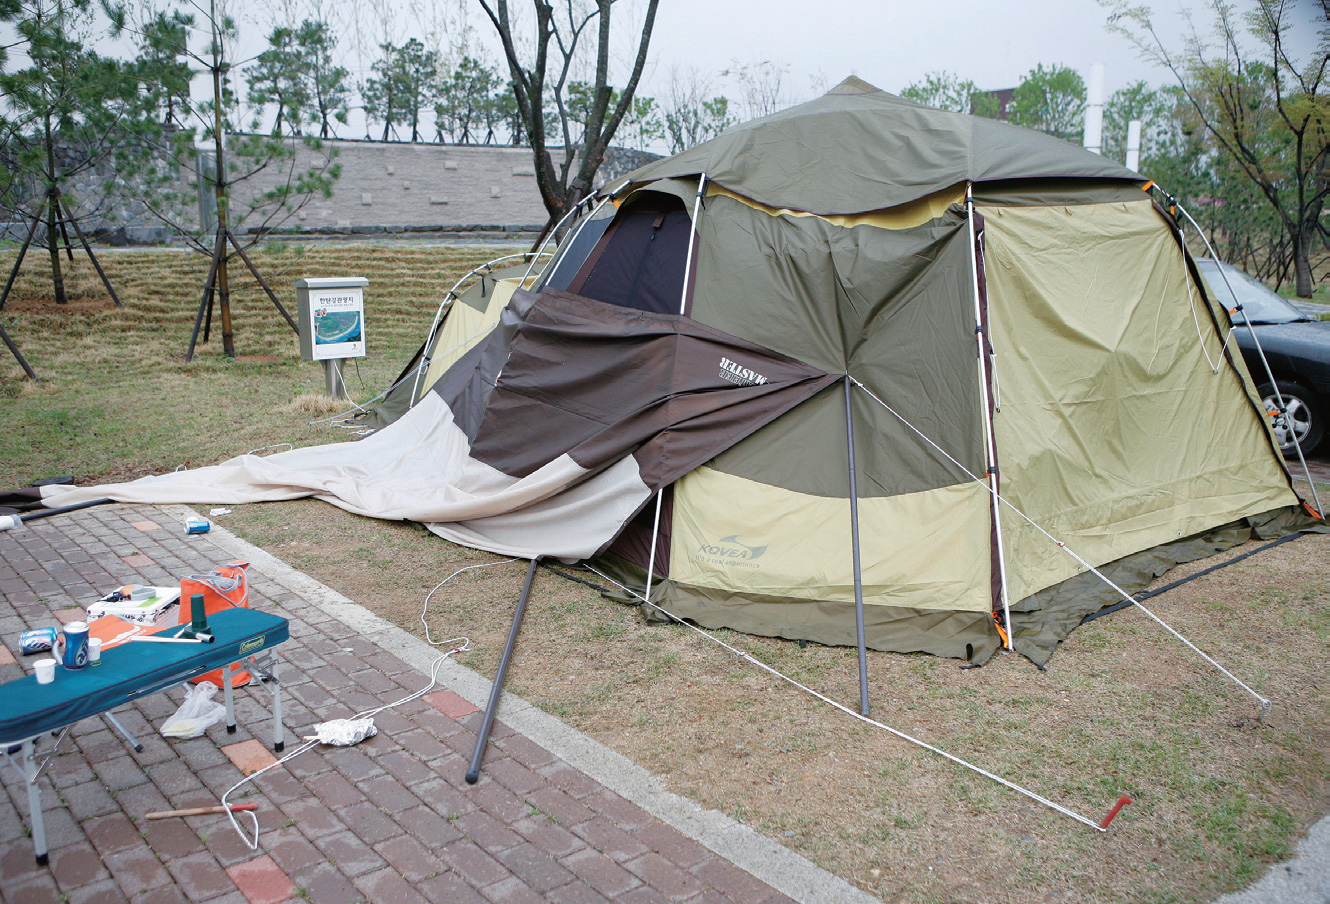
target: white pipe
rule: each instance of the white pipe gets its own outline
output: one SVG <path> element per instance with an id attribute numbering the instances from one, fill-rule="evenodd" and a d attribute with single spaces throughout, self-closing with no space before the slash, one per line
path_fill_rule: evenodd
<path id="1" fill-rule="evenodd" d="M 1087 87 L 1088 102 L 1085 115 L 1085 123 L 1083 144 L 1086 149 L 1098 153 L 1102 153 L 1102 141 L 1104 101 L 1104 85 L 1105 67 L 1103 63 L 1095 63 L 1090 66 Z"/>
<path id="2" fill-rule="evenodd" d="M 418 367 L 411 395 L 411 404 L 414 405 L 419 399 L 420 381 L 429 368 L 432 358 L 429 353 L 430 346 L 441 324 L 444 312 L 459 295 L 458 290 L 467 280 L 478 274 L 487 275 L 498 263 L 516 258 L 535 258 L 544 252 L 524 252 L 500 257 L 474 268 L 458 280 L 444 297 L 437 310 L 425 343 L 425 349 Z"/>
<path id="3" fill-rule="evenodd" d="M 697 227 L 703 207 L 702 202 L 707 178 L 704 172 L 699 178 L 692 218 L 679 311 L 679 315 L 683 316 L 686 311 L 693 253 L 697 234 Z M 656 503 L 651 538 L 645 592 L 645 599 L 649 602 L 654 574 L 654 568 L 663 498 L 663 489 L 656 492 Z"/>
<path id="4" fill-rule="evenodd" d="M 546 246 L 554 237 L 566 221 L 571 217 L 589 200 L 590 196 L 576 203 L 555 225 L 545 236 L 540 245 L 536 250 L 536 255 L 541 254 Z M 527 278 L 531 275 L 531 271 L 534 266 L 535 258 L 533 257 L 531 264 L 523 276 L 522 282 L 525 284 Z"/>
<path id="5" fill-rule="evenodd" d="M 991 506 L 994 533 L 996 541 L 1001 600 L 1006 637 L 1005 648 L 1013 650 L 1013 642 L 1000 511 L 997 485 L 997 451 L 990 409 L 988 356 L 986 351 L 977 271 L 978 267 L 972 186 L 967 185 L 966 197 L 969 251 L 971 262 L 973 295 L 981 397 L 981 419 L 984 429 L 989 488 L 992 495 Z"/>
<path id="6" fill-rule="evenodd" d="M 577 235 L 592 221 L 603 206 L 610 201 L 611 196 L 607 195 L 580 222 L 566 240 L 556 247 L 551 260 L 545 267 L 537 284 L 533 287 L 533 291 L 538 291 L 538 287 L 544 285 L 562 262 L 575 240 Z M 524 275 L 523 285 L 527 279 Z"/>
<path id="7" fill-rule="evenodd" d="M 1127 142 L 1125 162 L 1126 167 L 1134 171 L 1138 170 L 1140 155 L 1142 122 L 1138 120 L 1131 120 L 1128 125 Z"/>

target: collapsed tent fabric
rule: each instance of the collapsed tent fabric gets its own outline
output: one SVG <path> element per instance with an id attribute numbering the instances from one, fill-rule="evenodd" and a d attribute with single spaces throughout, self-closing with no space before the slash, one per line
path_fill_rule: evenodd
<path id="1" fill-rule="evenodd" d="M 42 487 L 42 503 L 61 506 L 99 497 L 146 503 L 189 501 L 232 504 L 316 496 L 360 515 L 423 522 L 441 536 L 509 555 L 586 558 L 604 549 L 652 494 L 828 385 L 836 377 L 676 315 L 636 311 L 555 291 L 535 295 L 519 291 L 504 311 L 502 324 L 395 424 L 359 442 L 298 449 L 266 457 L 246 455 L 216 466 L 94 488 Z"/>

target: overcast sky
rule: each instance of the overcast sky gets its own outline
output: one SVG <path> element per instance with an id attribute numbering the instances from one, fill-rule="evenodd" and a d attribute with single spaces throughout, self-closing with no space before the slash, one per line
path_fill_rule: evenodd
<path id="1" fill-rule="evenodd" d="M 1014 88 L 1036 64 L 1061 64 L 1087 74 L 1092 63 L 1104 63 L 1107 94 L 1139 79 L 1155 85 L 1171 84 L 1171 75 L 1142 61 L 1126 40 L 1105 30 L 1109 12 L 1093 0 L 948 0 L 944 3 L 922 0 L 661 0 L 651 47 L 650 63 L 639 94 L 664 95 L 673 68 L 692 67 L 703 75 L 715 75 L 732 66 L 766 61 L 784 69 L 783 98 L 787 103 L 807 100 L 852 74 L 894 94 L 933 71 L 947 70 L 985 89 Z M 321 17 L 333 23 L 346 66 L 357 84 L 366 77 L 382 41 L 419 37 L 448 51 L 469 24 L 472 47 L 485 48 L 490 62 L 502 69 L 497 42 L 476 0 L 220 0 L 231 9 L 242 35 L 237 60 L 253 56 L 264 48 L 266 35 L 276 23 Z M 1200 24 L 1210 27 L 1204 0 L 1152 0 L 1156 26 L 1176 49 L 1186 28 L 1180 11 L 1192 7 Z M 616 55 L 618 83 L 632 60 L 629 30 L 640 20 L 645 0 L 622 0 L 615 8 L 616 26 L 626 36 Z M 1315 40 L 1317 0 L 1291 0 L 1297 24 L 1293 38 L 1302 59 L 1309 57 Z M 713 90 L 738 100 L 740 93 L 735 82 L 717 79 Z M 342 137 L 361 137 L 366 129 L 358 110 Z M 169 0 L 138 0 L 144 5 L 167 6 Z M 200 97 L 211 91 L 202 81 L 195 88 Z M 527 0 L 510 0 L 514 9 L 526 8 Z M 194 0 L 205 9 L 209 0 Z"/>
<path id="2" fill-rule="evenodd" d="M 786 69 L 783 84 L 787 102 L 807 100 L 852 74 L 894 94 L 933 71 L 948 70 L 984 89 L 1015 87 L 1036 64 L 1068 66 L 1086 74 L 1093 63 L 1104 63 L 1107 94 L 1140 79 L 1155 85 L 1171 84 L 1172 75 L 1141 60 L 1128 41 L 1106 30 L 1109 12 L 1093 0 L 1023 0 L 1019 3 L 990 0 L 896 0 L 661 0 L 651 46 L 650 65 L 639 93 L 663 95 L 673 67 L 695 67 L 701 74 L 714 74 L 738 64 L 766 61 Z M 432 31 L 456 32 L 463 18 L 469 21 L 475 43 L 488 48 L 492 63 L 501 61 L 493 31 L 474 0 L 349 0 L 350 4 L 378 10 L 361 29 L 422 36 Z M 1194 9 L 1197 21 L 1209 28 L 1204 0 L 1152 0 L 1157 28 L 1178 45 L 1184 32 L 1183 9 Z M 1300 27 L 1296 42 L 1308 54 L 1314 42 L 1316 0 L 1292 0 Z M 238 0 L 247 8 L 278 15 L 284 6 L 329 0 Z M 623 0 L 616 8 L 616 26 L 640 21 L 645 0 Z M 737 85 L 718 79 L 715 90 L 737 100 Z M 620 80 L 632 56 L 627 42 L 619 50 Z M 372 54 L 379 38 L 362 33 L 358 44 Z M 526 7 L 524 0 L 513 0 L 513 9 Z M 331 8 L 346 11 L 346 1 Z"/>
<path id="3" fill-rule="evenodd" d="M 831 86 L 851 73 L 893 94 L 932 71 L 949 70 L 985 89 L 1014 87 L 1035 64 L 1062 64 L 1084 72 L 1096 61 L 1106 64 L 1106 84 L 1109 92 L 1139 78 L 1160 83 L 1165 75 L 1139 61 L 1128 43 L 1104 30 L 1108 13 L 1092 0 L 1025 0 L 1019 3 L 984 0 L 881 2 L 846 0 L 740 0 L 662 0 L 653 42 L 659 68 L 674 61 L 721 69 L 731 60 L 767 59 L 790 66 L 790 83 L 800 93 L 810 93 L 810 79 L 822 75 Z M 1160 14 L 1160 22 L 1176 19 L 1174 14 Z"/>

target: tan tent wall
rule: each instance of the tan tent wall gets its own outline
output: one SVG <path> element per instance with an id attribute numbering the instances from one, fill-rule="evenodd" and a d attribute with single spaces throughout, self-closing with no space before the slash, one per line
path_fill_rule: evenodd
<path id="1" fill-rule="evenodd" d="M 433 386 L 446 370 L 469 350 L 495 326 L 503 309 L 521 283 L 520 276 L 489 283 L 488 302 L 482 311 L 467 302 L 481 296 L 479 283 L 467 290 L 465 298 L 454 301 L 444 322 L 440 327 L 428 370 L 420 385 L 425 389 Z M 528 282 L 535 281 L 533 276 Z"/>
<path id="2" fill-rule="evenodd" d="M 854 602 L 849 499 L 799 493 L 745 479 L 704 466 L 677 483 L 671 555 L 671 578 L 697 586 L 776 597 Z M 865 603 L 871 605 L 984 612 L 989 611 L 989 523 L 986 514 L 988 493 L 978 484 L 968 483 L 922 492 L 860 500 L 861 552 Z"/>
<path id="3" fill-rule="evenodd" d="M 1223 358 L 1222 345 L 1199 290 L 1189 279 L 1181 251 L 1149 201 L 1064 207 L 985 207 L 988 293 L 1001 406 L 994 418 L 1005 498 L 1095 565 L 1231 521 L 1297 502 L 1259 414 L 1248 402 L 1240 373 Z M 1009 511 L 1002 519 L 1010 597 L 1013 602 L 1080 572 L 1081 566 Z"/>

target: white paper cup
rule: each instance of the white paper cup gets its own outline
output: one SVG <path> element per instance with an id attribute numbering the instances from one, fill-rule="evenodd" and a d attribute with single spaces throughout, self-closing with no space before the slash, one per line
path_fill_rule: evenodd
<path id="1" fill-rule="evenodd" d="M 88 642 L 89 664 L 99 664 L 101 657 L 101 649 L 102 641 L 98 638 L 90 638 Z"/>
<path id="2" fill-rule="evenodd" d="M 34 663 L 35 672 L 38 684 L 51 684 L 54 680 L 55 674 L 56 660 L 49 658 L 38 660 Z"/>

